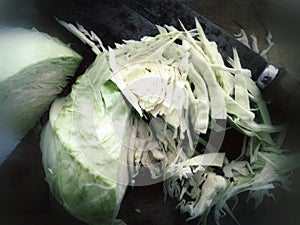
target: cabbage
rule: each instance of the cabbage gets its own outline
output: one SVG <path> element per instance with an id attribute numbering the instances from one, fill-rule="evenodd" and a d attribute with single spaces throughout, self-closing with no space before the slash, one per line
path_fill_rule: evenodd
<path id="1" fill-rule="evenodd" d="M 49 36 L 34 29 L 30 30 L 19 28 L 2 28 L 0 31 L 0 60 L 1 64 L 0 77 L 0 164 L 4 161 L 19 142 L 22 137 L 30 130 L 67 83 L 67 77 L 74 74 L 81 61 L 81 56 L 57 39 Z"/>
<path id="2" fill-rule="evenodd" d="M 231 67 L 226 66 L 217 49 L 216 43 L 207 40 L 198 21 L 196 21 L 196 29 L 179 31 L 173 27 L 158 27 L 160 34 L 154 37 L 143 37 L 140 41 L 128 40 L 114 48 L 105 49 L 100 40 L 93 32 L 89 33 L 80 24 L 77 28 L 71 24 L 60 21 L 64 26 L 92 48 L 97 57 L 93 65 L 77 82 L 73 87 L 72 93 L 66 98 L 57 100 L 52 106 L 50 113 L 50 120 L 41 137 L 41 146 L 46 177 L 52 192 L 65 208 L 78 218 L 90 224 L 110 224 L 114 222 L 127 185 L 147 185 L 164 179 L 164 193 L 179 200 L 178 207 L 182 212 L 190 213 L 190 219 L 198 218 L 205 225 L 208 214 L 213 210 L 216 223 L 219 224 L 221 217 L 228 214 L 238 223 L 227 203 L 228 199 L 236 199 L 239 194 L 246 191 L 259 204 L 265 196 L 271 196 L 270 190 L 278 186 L 288 189 L 288 175 L 295 165 L 290 159 L 296 157 L 281 149 L 285 133 L 285 127 L 272 125 L 266 105 L 257 86 L 251 78 L 251 71 L 241 67 L 237 51 L 233 48 L 233 58 L 227 60 Z M 231 160 L 224 152 L 219 152 L 222 139 L 226 131 L 225 122 L 244 135 L 244 144 L 239 157 Z M 148 168 L 152 180 L 135 179 L 141 166 Z M 204 149 L 202 153 L 195 151 L 195 147 L 199 142 Z M 210 139 L 206 140 L 199 136 L 210 132 Z"/>
<path id="3" fill-rule="evenodd" d="M 43 163 L 46 175 L 46 181 L 50 184 L 50 189 L 56 199 L 72 214 L 76 217 L 91 224 L 112 224 L 116 215 L 128 183 L 126 157 L 126 146 L 122 146 L 122 137 L 118 135 L 116 128 L 122 133 L 128 130 L 129 120 L 129 111 L 121 95 L 118 91 L 115 85 L 107 81 L 112 75 L 109 69 L 105 54 L 98 56 L 92 67 L 83 75 L 77 81 L 68 97 L 56 100 L 53 104 L 50 110 L 50 121 L 48 122 L 41 135 L 41 148 L 43 155 Z"/>

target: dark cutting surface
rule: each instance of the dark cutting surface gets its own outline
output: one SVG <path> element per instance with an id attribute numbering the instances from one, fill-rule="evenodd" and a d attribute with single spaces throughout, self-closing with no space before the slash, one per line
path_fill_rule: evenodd
<path id="1" fill-rule="evenodd" d="M 9 1 L 0 1 L 0 21 L 20 26 L 30 27 L 35 26 L 40 30 L 59 37 L 70 45 L 86 58 L 77 74 L 81 74 L 89 65 L 93 61 L 94 57 L 89 48 L 81 43 L 55 22 L 51 15 L 60 15 L 62 19 L 79 22 L 89 29 L 93 29 L 107 45 L 113 46 L 113 42 L 119 42 L 123 39 L 138 39 L 144 35 L 156 34 L 154 23 L 170 23 L 178 27 L 176 15 L 183 21 L 193 20 L 193 14 L 187 15 L 185 10 L 176 12 L 169 11 L 165 8 L 186 8 L 176 3 L 167 4 L 172 1 L 162 1 L 164 6 L 158 9 L 147 0 L 125 1 L 120 5 L 114 4 L 110 1 L 102 1 L 101 5 L 96 6 L 92 1 L 84 1 L 84 6 L 77 9 L 75 5 L 60 1 L 50 1 L 37 6 L 33 0 L 13 0 Z M 258 36 L 259 45 L 262 49 L 268 47 L 265 41 L 266 31 L 272 30 L 275 44 L 269 55 L 270 62 L 278 66 L 287 68 L 295 82 L 286 82 L 285 89 L 293 89 L 299 80 L 299 55 L 297 39 L 297 21 L 293 15 L 297 15 L 298 10 L 285 8 L 276 1 L 266 0 L 247 0 L 243 1 L 235 0 L 185 0 L 184 2 L 196 12 L 209 19 L 228 32 L 225 36 L 221 33 L 212 34 L 211 38 L 221 39 L 221 42 L 228 43 L 226 47 L 219 46 L 225 53 L 230 55 L 229 47 L 237 43 L 226 42 L 227 35 L 239 32 L 240 27 L 250 34 L 254 33 Z M 53 198 L 44 179 L 38 135 L 32 130 L 18 146 L 14 152 L 0 168 L 0 225 L 21 225 L 25 224 L 40 225 L 82 225 L 86 224 L 70 216 Z M 119 215 L 129 225 L 145 225 L 190 225 L 197 224 L 197 220 L 189 222 L 184 222 L 188 215 L 183 215 L 175 209 L 176 201 L 171 199 L 164 200 L 162 192 L 162 183 L 150 186 L 129 188 L 121 207 Z M 295 194 L 290 194 L 277 190 L 277 203 L 268 198 L 257 210 L 253 210 L 253 202 L 245 203 L 245 196 L 241 196 L 241 201 L 234 213 L 242 225 L 296 225 L 300 224 L 299 209 L 299 196 Z M 228 133 L 229 137 L 223 147 L 227 149 L 239 147 L 240 137 L 235 134 Z M 283 102 L 294 101 L 293 105 L 299 104 L 299 98 L 280 99 L 283 94 L 278 91 L 272 93 L 273 99 Z M 298 135 L 299 131 L 297 124 L 291 132 L 291 146 L 300 146 Z M 277 111 L 286 107 L 280 103 L 281 108 L 271 108 L 274 117 L 281 121 L 285 121 L 287 116 Z M 251 60 L 245 60 L 249 65 L 256 61 L 262 65 L 266 62 L 259 57 Z M 226 217 L 221 221 L 223 225 L 235 224 L 230 218 Z M 201 17 L 202 24 L 205 24 L 206 32 L 215 32 L 210 30 L 206 20 Z M 245 55 L 255 56 L 252 52 L 242 50 Z M 193 24 L 185 23 L 187 28 L 193 28 Z M 164 12 L 153 15 L 153 10 Z M 208 224 L 214 224 L 211 217 Z M 262 70 L 254 67 L 250 69 Z M 147 7 L 142 7 L 141 2 Z M 43 7 L 43 12 L 39 11 Z"/>

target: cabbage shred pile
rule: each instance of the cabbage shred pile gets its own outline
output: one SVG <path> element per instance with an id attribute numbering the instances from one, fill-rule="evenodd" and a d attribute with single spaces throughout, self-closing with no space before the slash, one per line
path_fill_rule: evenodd
<path id="1" fill-rule="evenodd" d="M 229 214 L 238 223 L 227 203 L 229 199 L 236 199 L 239 194 L 247 191 L 259 206 L 265 196 L 271 196 L 270 190 L 278 186 L 289 190 L 289 177 L 294 165 L 291 161 L 293 156 L 281 148 L 285 135 L 285 127 L 272 124 L 266 105 L 259 89 L 251 77 L 251 71 L 242 67 L 236 49 L 233 49 L 233 57 L 225 64 L 215 44 L 207 39 L 197 19 L 196 28 L 188 31 L 182 26 L 182 32 L 171 26 L 157 27 L 160 33 L 154 37 L 143 37 L 140 41 L 128 40 L 114 48 L 106 49 L 96 35 L 87 31 L 78 23 L 78 28 L 69 23 L 59 22 L 91 47 L 98 56 L 92 68 L 100 67 L 106 72 L 102 74 L 95 72 L 94 76 L 102 76 L 102 85 L 98 91 L 103 97 L 93 100 L 103 102 L 99 105 L 112 119 L 112 123 L 123 118 L 129 123 L 126 129 L 119 129 L 117 122 L 113 126 L 119 137 L 120 145 L 126 146 L 126 160 L 129 177 L 125 184 L 137 185 L 135 180 L 141 166 L 148 169 L 153 179 L 163 179 L 165 195 L 178 199 L 178 209 L 189 214 L 191 219 L 198 218 L 205 225 L 209 213 L 213 212 L 216 223 L 219 224 L 222 216 Z M 222 138 L 227 129 L 235 129 L 244 135 L 243 145 L 238 158 L 230 159 L 224 152 L 220 152 L 220 145 L 215 143 L 214 138 L 205 139 L 200 135 L 216 133 Z M 117 96 L 122 93 L 122 99 L 131 115 L 114 110 L 113 92 Z M 204 152 L 199 152 L 194 149 L 201 144 Z M 95 87 L 94 83 L 89 82 L 91 90 Z M 84 136 L 84 128 L 79 132 Z M 55 126 L 65 126 L 61 123 Z M 94 75 L 89 72 L 89 77 Z"/>

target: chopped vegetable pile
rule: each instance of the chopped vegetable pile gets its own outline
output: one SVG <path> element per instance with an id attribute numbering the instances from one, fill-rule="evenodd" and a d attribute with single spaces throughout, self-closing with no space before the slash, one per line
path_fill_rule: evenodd
<path id="1" fill-rule="evenodd" d="M 222 216 L 229 214 L 238 223 L 227 203 L 229 199 L 237 199 L 238 194 L 247 191 L 250 198 L 254 198 L 257 205 L 261 203 L 264 197 L 271 195 L 270 190 L 278 186 L 289 190 L 289 175 L 293 168 L 292 160 L 294 156 L 281 148 L 284 140 L 285 126 L 272 125 L 268 111 L 259 89 L 251 78 L 251 71 L 241 67 L 237 50 L 233 49 L 233 58 L 224 63 L 215 43 L 207 39 L 197 19 L 196 29 L 180 31 L 170 26 L 158 27 L 159 33 L 156 37 L 145 37 L 138 41 L 130 40 L 111 48 L 106 49 L 94 33 L 89 33 L 81 26 L 76 27 L 61 21 L 63 25 L 91 47 L 98 57 L 88 71 L 77 80 L 69 96 L 55 101 L 50 111 L 50 120 L 42 132 L 41 143 L 46 179 L 54 195 L 74 216 L 91 224 L 110 224 L 114 222 L 127 185 L 146 185 L 146 183 L 137 183 L 135 179 L 141 166 L 148 169 L 154 182 L 158 179 L 163 180 L 165 194 L 177 199 L 180 211 L 189 213 L 191 219 L 198 218 L 205 225 L 208 213 L 212 212 L 218 225 Z M 223 138 L 227 129 L 235 129 L 244 135 L 244 142 L 239 156 L 233 159 L 220 150 Z M 194 150 L 201 144 L 204 151 Z"/>

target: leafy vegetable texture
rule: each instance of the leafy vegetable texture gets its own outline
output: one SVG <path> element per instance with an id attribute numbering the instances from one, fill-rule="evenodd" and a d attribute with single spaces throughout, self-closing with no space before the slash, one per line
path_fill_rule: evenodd
<path id="1" fill-rule="evenodd" d="M 22 137 L 33 127 L 36 122 L 47 109 L 51 103 L 63 89 L 67 82 L 68 76 L 73 76 L 81 61 L 82 57 L 56 38 L 51 37 L 34 29 L 30 30 L 19 28 L 2 28 L 0 31 L 0 60 L 1 64 L 0 77 L 0 164 L 4 161 L 19 142 Z"/>
<path id="2" fill-rule="evenodd" d="M 126 159 L 125 155 L 126 151 L 118 134 L 114 128 L 114 124 L 117 124 L 120 132 L 124 133 L 128 129 L 129 113 L 126 105 L 116 87 L 112 83 L 108 81 L 112 74 L 107 63 L 105 54 L 101 54 L 97 58 L 93 65 L 85 74 L 81 76 L 73 87 L 72 93 L 67 98 L 56 100 L 52 106 L 50 112 L 50 121 L 47 125 L 42 133 L 41 140 L 41 147 L 43 154 L 43 164 L 45 168 L 46 175 L 46 179 L 54 196 L 75 216 L 91 224 L 111 224 L 117 212 L 128 182 L 127 174 Z"/>
<path id="3" fill-rule="evenodd" d="M 46 177 L 53 194 L 73 215 L 91 224 L 110 224 L 114 222 L 127 185 L 144 185 L 163 180 L 165 194 L 178 199 L 180 211 L 190 213 L 190 219 L 199 218 L 204 225 L 209 212 L 213 212 L 218 225 L 222 216 L 229 214 L 238 223 L 227 203 L 230 199 L 236 200 L 240 193 L 248 191 L 250 198 L 254 198 L 258 205 L 267 196 L 271 195 L 270 190 L 278 186 L 288 189 L 289 174 L 296 164 L 290 159 L 295 157 L 281 148 L 284 139 L 285 127 L 272 125 L 268 110 L 259 90 L 252 79 L 250 70 L 242 68 L 237 51 L 233 48 L 233 58 L 228 60 L 230 67 L 225 64 L 214 43 L 207 40 L 198 21 L 196 21 L 196 29 L 179 31 L 173 27 L 158 27 L 160 34 L 154 37 L 145 37 L 138 41 L 130 40 L 109 49 L 104 48 L 100 40 L 94 33 L 90 33 L 81 26 L 76 27 L 61 21 L 61 24 L 90 46 L 97 55 L 96 60 L 88 71 L 79 78 L 68 97 L 55 101 L 50 112 L 50 121 L 42 133 L 41 146 Z M 235 129 L 244 135 L 244 143 L 239 156 L 233 159 L 220 150 L 226 129 Z M 136 179 L 141 166 L 148 169 L 152 179 Z M 203 147 L 201 151 L 194 150 L 197 145 Z M 203 138 L 203 134 L 210 138 Z"/>

